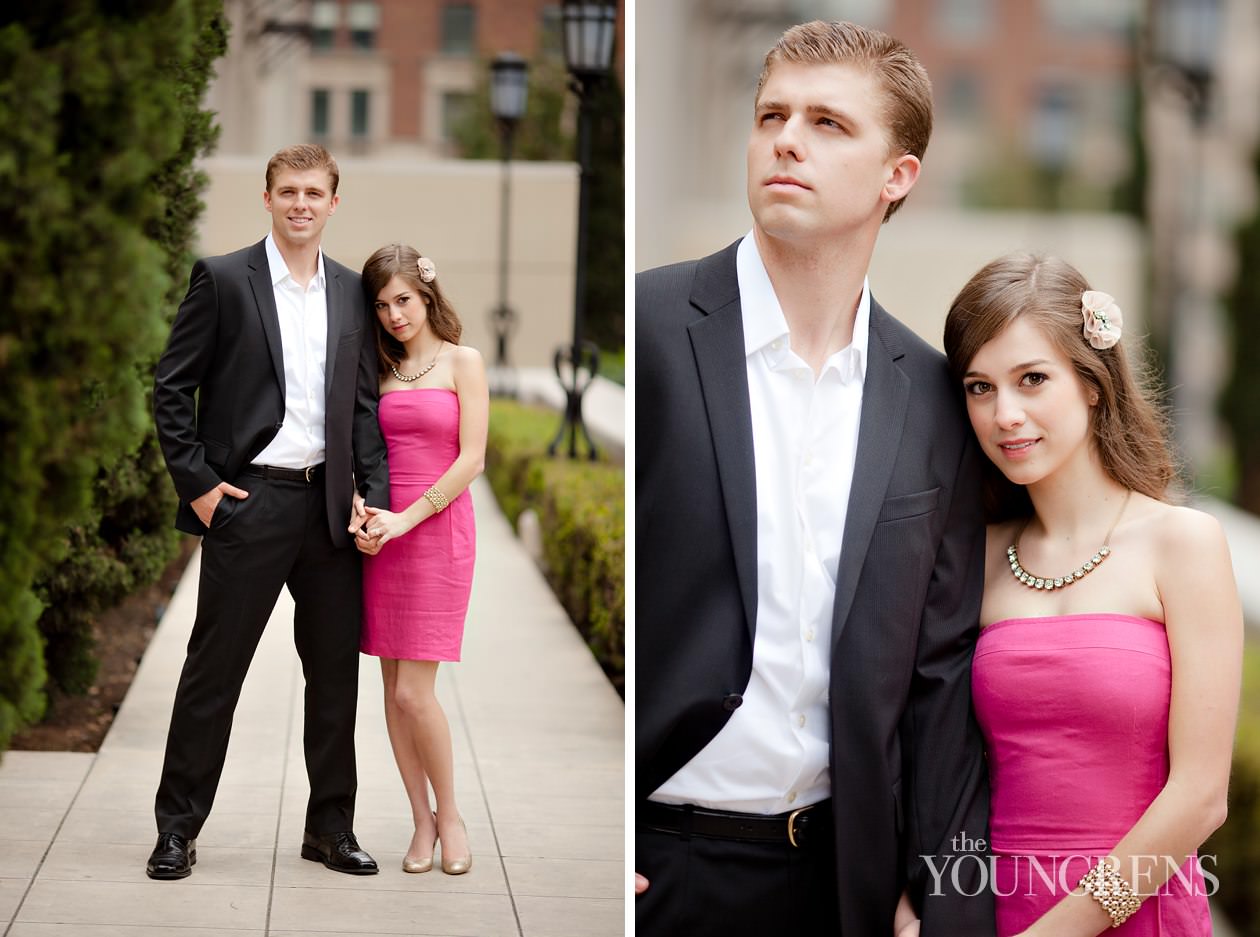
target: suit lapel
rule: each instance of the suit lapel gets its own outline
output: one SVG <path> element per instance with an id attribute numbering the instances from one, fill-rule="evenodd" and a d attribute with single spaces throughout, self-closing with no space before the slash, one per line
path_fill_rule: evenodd
<path id="1" fill-rule="evenodd" d="M 711 433 L 749 635 L 755 630 L 757 603 L 757 527 L 755 471 L 752 425 L 740 299 L 735 264 L 736 244 L 699 262 L 691 296 L 692 304 L 708 315 L 690 324 L 688 328 Z"/>
<path id="2" fill-rule="evenodd" d="M 345 316 L 345 305 L 342 293 L 343 287 L 339 275 L 332 269 L 332 265 L 325 256 L 324 260 L 326 283 L 327 329 L 325 377 L 325 393 L 326 399 L 331 392 L 338 347 Z"/>
<path id="3" fill-rule="evenodd" d="M 248 261 L 250 272 L 248 278 L 255 301 L 283 400 L 286 390 L 284 370 L 283 351 L 276 305 L 264 241 L 260 241 L 251 251 Z"/>
<path id="4" fill-rule="evenodd" d="M 872 300 L 868 363 L 865 381 L 856 460 L 844 531 L 833 612 L 832 639 L 833 646 L 842 634 L 854 597 L 856 586 L 882 506 L 900 446 L 910 388 L 910 379 L 895 362 L 904 354 L 884 326 L 888 314 Z"/>

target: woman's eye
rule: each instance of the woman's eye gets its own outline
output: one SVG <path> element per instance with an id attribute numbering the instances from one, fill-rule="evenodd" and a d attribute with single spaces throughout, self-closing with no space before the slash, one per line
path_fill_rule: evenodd
<path id="1" fill-rule="evenodd" d="M 1045 374 L 1038 372 L 1032 372 L 1024 376 L 1025 382 L 1031 386 L 1038 386 L 1045 382 L 1047 378 Z"/>
<path id="2" fill-rule="evenodd" d="M 980 381 L 976 381 L 965 385 L 966 393 L 977 396 L 986 393 L 991 389 L 991 385 L 986 382 Z"/>

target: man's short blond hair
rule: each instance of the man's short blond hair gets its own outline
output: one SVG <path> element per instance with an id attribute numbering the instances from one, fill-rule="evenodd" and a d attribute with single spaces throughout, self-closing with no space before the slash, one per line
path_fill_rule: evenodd
<path id="1" fill-rule="evenodd" d="M 282 168 L 298 171 L 317 169 L 324 169 L 329 173 L 331 180 L 331 194 L 336 195 L 339 182 L 339 171 L 336 161 L 326 148 L 317 144 L 298 144 L 283 148 L 270 158 L 266 168 L 266 191 L 271 192 L 276 174 Z"/>

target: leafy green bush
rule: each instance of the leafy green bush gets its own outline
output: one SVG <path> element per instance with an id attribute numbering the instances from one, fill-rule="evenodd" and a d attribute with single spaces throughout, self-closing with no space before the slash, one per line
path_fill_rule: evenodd
<path id="1" fill-rule="evenodd" d="M 514 526 L 525 508 L 532 508 L 539 517 L 543 543 L 544 572 L 552 588 L 617 690 L 624 693 L 625 574 L 624 468 L 607 463 L 548 458 L 546 448 L 558 427 L 559 415 L 553 411 L 496 399 L 492 402 L 485 472 L 504 512 Z"/>
<path id="2" fill-rule="evenodd" d="M 1225 823 L 1200 849 L 1201 856 L 1216 856 L 1216 867 L 1205 861 L 1203 866 L 1220 879 L 1219 891 L 1213 898 L 1213 903 L 1222 910 L 1241 937 L 1260 937 L 1260 648 L 1249 645 L 1244 654 L 1243 683 L 1229 791 L 1229 815 Z"/>
<path id="3" fill-rule="evenodd" d="M 154 435 L 150 435 L 136 453 L 128 454 L 115 468 L 102 470 L 96 479 L 93 505 L 88 515 L 95 519 L 70 528 L 66 559 L 43 570 L 33 586 L 45 609 L 38 622 L 45 641 L 45 659 L 50 682 L 60 690 L 71 694 L 88 692 L 95 678 L 98 662 L 94 652 L 93 624 L 99 614 L 121 602 L 128 594 L 157 580 L 178 551 L 179 535 L 170 523 L 177 503 Z"/>
<path id="4" fill-rule="evenodd" d="M 1235 233 L 1235 253 L 1238 263 L 1238 275 L 1225 303 L 1229 317 L 1231 334 L 1228 347 L 1232 360 L 1228 379 L 1219 403 L 1220 411 L 1231 431 L 1237 478 L 1236 503 L 1253 513 L 1260 512 L 1260 386 L 1254 377 L 1260 362 L 1260 282 L 1253 273 L 1260 258 L 1260 211 L 1256 211 L 1239 226 Z M 1260 149 L 1257 149 L 1253 165 L 1252 179 L 1260 180 Z"/>

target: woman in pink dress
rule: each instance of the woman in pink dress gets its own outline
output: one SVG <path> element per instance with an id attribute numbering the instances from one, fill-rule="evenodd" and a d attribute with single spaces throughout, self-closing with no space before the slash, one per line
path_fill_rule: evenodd
<path id="1" fill-rule="evenodd" d="M 1225 538 L 1215 518 L 1170 502 L 1175 472 L 1164 421 L 1130 368 L 1120 339 L 1123 315 L 1112 297 L 1093 290 L 1077 270 L 1058 259 L 1016 253 L 988 264 L 969 281 L 952 304 L 945 327 L 945 350 L 960 385 L 980 447 L 993 465 L 986 501 L 991 511 L 979 641 L 971 674 L 975 707 L 984 734 L 992 789 L 990 840 L 998 933 L 1067 937 L 1105 933 L 1209 937 L 1207 888 L 1195 851 L 1223 821 L 1240 682 L 1243 619 Z"/>
<path id="2" fill-rule="evenodd" d="M 482 357 L 474 348 L 459 345 L 461 323 L 439 287 L 433 262 L 408 246 L 393 244 L 376 251 L 363 267 L 361 283 L 376 312 L 380 386 L 378 416 L 387 446 L 391 489 L 390 511 L 367 507 L 368 518 L 355 542 L 364 553 L 362 652 L 381 658 L 387 730 L 413 813 L 414 833 L 401 867 L 407 872 L 425 872 L 433 867 L 435 846 L 440 840 L 442 871 L 460 875 L 471 868 L 471 849 L 455 796 L 450 729 L 434 691 L 439 661 L 459 661 L 475 555 L 475 524 L 468 486 L 483 469 L 488 417 L 488 389 Z M 430 805 L 429 788 L 433 789 L 436 811 Z"/>

